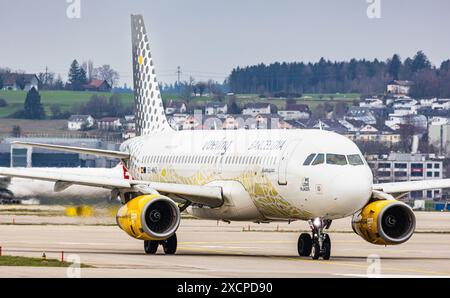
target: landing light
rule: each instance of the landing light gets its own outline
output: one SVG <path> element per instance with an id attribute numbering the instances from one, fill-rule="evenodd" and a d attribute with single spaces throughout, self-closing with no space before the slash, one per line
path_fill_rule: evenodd
<path id="1" fill-rule="evenodd" d="M 313 222 L 313 225 L 317 228 L 321 227 L 322 223 L 321 219 L 319 218 L 315 218 Z"/>

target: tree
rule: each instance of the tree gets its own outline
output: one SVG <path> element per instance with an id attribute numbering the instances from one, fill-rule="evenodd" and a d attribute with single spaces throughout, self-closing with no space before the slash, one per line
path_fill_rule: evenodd
<path id="1" fill-rule="evenodd" d="M 398 80 L 399 78 L 400 69 L 402 65 L 402 63 L 398 54 L 394 54 L 392 58 L 388 62 L 389 67 L 388 65 L 389 71 L 388 69 L 389 74 L 393 77 L 394 80 Z"/>
<path id="2" fill-rule="evenodd" d="M 51 72 L 47 72 L 43 73 L 42 72 L 38 74 L 39 84 L 39 88 L 40 90 L 44 89 L 48 90 L 52 89 L 52 88 L 54 84 L 55 73 Z"/>
<path id="3" fill-rule="evenodd" d="M 62 79 L 61 75 L 58 75 L 58 76 L 54 84 L 53 88 L 56 90 L 63 90 L 64 88 L 64 83 Z"/>
<path id="4" fill-rule="evenodd" d="M 110 116 L 119 117 L 125 116 L 124 113 L 124 106 L 121 100 L 121 98 L 119 94 L 114 94 L 109 98 L 109 102 Z"/>
<path id="5" fill-rule="evenodd" d="M 22 130 L 20 126 L 16 125 L 14 125 L 11 132 L 11 137 L 17 138 L 21 137 L 22 133 Z"/>
<path id="6" fill-rule="evenodd" d="M 2 90 L 4 86 L 3 78 L 1 74 L 0 75 L 0 90 Z"/>
<path id="7" fill-rule="evenodd" d="M 203 82 L 200 82 L 195 85 L 196 92 L 197 92 L 201 95 L 199 96 L 203 96 L 208 86 L 207 83 Z"/>
<path id="8" fill-rule="evenodd" d="M 349 107 L 348 107 L 347 103 L 343 102 L 337 102 L 335 106 L 334 117 L 337 119 L 341 119 L 347 114 Z"/>
<path id="9" fill-rule="evenodd" d="M 415 128 L 414 126 L 409 124 L 404 124 L 406 125 L 401 125 L 399 130 L 400 138 L 400 145 L 399 143 L 400 148 L 399 149 L 404 152 L 409 152 L 411 149 L 412 143 L 412 139 L 415 134 Z"/>
<path id="10" fill-rule="evenodd" d="M 61 114 L 62 114 L 61 110 L 61 106 L 55 104 L 50 106 L 50 110 L 52 114 L 52 119 L 60 119 Z"/>
<path id="11" fill-rule="evenodd" d="M 228 107 L 228 113 L 236 115 L 241 114 L 241 109 L 236 102 L 236 95 L 235 97 L 234 95 L 229 98 Z"/>
<path id="12" fill-rule="evenodd" d="M 427 56 L 422 52 L 424 51 L 418 51 L 416 55 L 415 55 L 411 65 L 412 69 L 412 72 L 415 73 L 421 70 L 426 69 L 431 69 L 431 64 Z"/>
<path id="13" fill-rule="evenodd" d="M 439 86 L 439 79 L 436 73 L 431 70 L 423 69 L 417 72 L 416 72 L 413 78 L 414 84 L 411 89 L 410 92 L 411 95 L 416 98 L 423 98 L 438 97 L 440 89 Z"/>
<path id="14" fill-rule="evenodd" d="M 113 87 L 117 85 L 119 81 L 120 77 L 118 73 L 108 65 L 104 65 L 102 66 L 94 69 L 93 74 L 92 73 L 93 78 L 106 81 Z"/>
<path id="15" fill-rule="evenodd" d="M 25 119 L 44 119 L 45 117 L 45 111 L 41 103 L 41 97 L 36 89 L 33 87 L 27 94 L 24 104 L 24 114 L 23 114 Z"/>
<path id="16" fill-rule="evenodd" d="M 312 120 L 317 120 L 324 119 L 326 115 L 326 112 L 324 106 L 322 104 L 318 104 L 314 110 L 313 111 L 311 117 Z"/>
<path id="17" fill-rule="evenodd" d="M 19 75 L 16 79 L 16 83 L 17 87 L 21 90 L 24 90 L 26 85 L 25 79 L 23 75 Z"/>
<path id="18" fill-rule="evenodd" d="M 77 91 L 79 91 L 83 90 L 83 85 L 87 84 L 86 71 L 81 67 L 80 67 L 77 60 L 74 60 L 71 65 L 70 68 L 68 78 L 69 78 L 68 82 L 70 89 Z"/>
<path id="19" fill-rule="evenodd" d="M 104 96 L 93 95 L 88 102 L 81 106 L 80 110 L 80 114 L 87 114 L 91 115 L 95 118 L 99 118 L 104 117 L 109 115 L 110 109 L 107 98 Z"/>

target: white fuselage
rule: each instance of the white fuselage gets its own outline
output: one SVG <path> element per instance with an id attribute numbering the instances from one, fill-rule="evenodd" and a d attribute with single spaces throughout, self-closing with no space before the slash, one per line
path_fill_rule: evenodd
<path id="1" fill-rule="evenodd" d="M 130 152 L 131 158 L 128 164 L 129 171 L 134 179 L 156 182 L 177 183 L 196 185 L 217 185 L 222 186 L 225 198 L 223 207 L 213 209 L 200 206 L 194 206 L 188 210 L 198 217 L 214 219 L 261 221 L 284 220 L 307 220 L 318 217 L 332 219 L 346 217 L 358 211 L 369 201 L 372 191 L 372 173 L 358 148 L 351 140 L 331 132 L 319 130 L 231 130 L 215 131 L 194 130 L 190 131 L 168 131 L 132 139 L 123 144 L 121 150 Z M 360 156 L 360 163 L 349 164 L 350 155 L 353 162 L 356 156 Z M 314 164 L 304 165 L 310 154 L 315 158 L 309 161 Z M 332 162 L 337 156 L 340 162 Z"/>

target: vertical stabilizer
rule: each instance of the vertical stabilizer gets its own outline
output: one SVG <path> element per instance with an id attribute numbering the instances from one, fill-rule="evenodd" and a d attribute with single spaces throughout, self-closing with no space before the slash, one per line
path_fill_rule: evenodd
<path id="1" fill-rule="evenodd" d="M 150 44 L 142 15 L 131 15 L 132 37 L 133 74 L 134 84 L 134 92 L 136 124 L 136 134 L 139 136 L 149 135 L 153 132 L 159 132 L 171 129 L 167 121 L 164 110 L 163 104 L 152 58 L 150 48 Z"/>

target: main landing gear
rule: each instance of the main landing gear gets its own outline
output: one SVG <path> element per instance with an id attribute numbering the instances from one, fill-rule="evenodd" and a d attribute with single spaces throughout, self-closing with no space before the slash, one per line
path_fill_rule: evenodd
<path id="1" fill-rule="evenodd" d="M 299 236 L 298 243 L 298 252 L 300 256 L 311 256 L 315 261 L 321 257 L 325 260 L 329 260 L 331 253 L 331 243 L 329 235 L 323 232 L 324 229 L 328 229 L 330 227 L 332 220 L 325 220 L 318 218 L 313 219 L 315 220 L 310 220 L 309 223 L 312 230 L 312 235 L 304 233 Z"/>
<path id="2" fill-rule="evenodd" d="M 174 235 L 169 238 L 165 240 L 157 241 L 159 240 L 148 240 L 144 241 L 144 250 L 146 254 L 150 254 L 154 255 L 157 251 L 160 244 L 161 245 L 163 246 L 164 253 L 168 255 L 173 255 L 176 253 L 177 247 L 177 237 L 175 233 Z"/>

